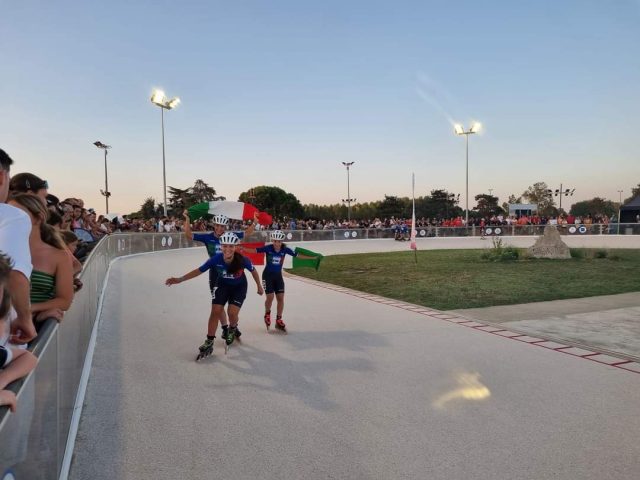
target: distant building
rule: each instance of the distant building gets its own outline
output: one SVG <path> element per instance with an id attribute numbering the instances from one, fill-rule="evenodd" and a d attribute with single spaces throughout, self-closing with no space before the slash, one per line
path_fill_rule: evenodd
<path id="1" fill-rule="evenodd" d="M 538 212 L 538 208 L 537 204 L 523 204 L 520 203 L 516 204 L 509 204 L 509 215 L 518 217 L 523 215 L 530 216 Z"/>

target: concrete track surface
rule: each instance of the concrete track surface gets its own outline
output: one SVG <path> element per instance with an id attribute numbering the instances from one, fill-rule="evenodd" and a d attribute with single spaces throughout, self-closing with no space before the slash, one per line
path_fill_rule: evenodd
<path id="1" fill-rule="evenodd" d="M 242 344 L 233 345 L 227 356 L 218 338 L 214 356 L 196 364 L 196 351 L 204 336 L 210 302 L 206 275 L 171 288 L 163 286 L 164 278 L 185 273 L 205 260 L 203 248 L 126 258 L 114 264 L 106 293 L 95 355 L 71 471 L 72 479 L 492 479 L 637 479 L 640 471 L 640 375 L 363 299 L 288 278 L 285 315 L 290 334 L 266 333 L 262 320 L 263 308 L 252 281 L 241 315 Z"/>

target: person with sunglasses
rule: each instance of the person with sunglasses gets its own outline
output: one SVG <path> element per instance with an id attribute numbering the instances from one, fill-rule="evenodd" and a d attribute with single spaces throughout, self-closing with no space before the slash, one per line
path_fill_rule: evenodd
<path id="1" fill-rule="evenodd" d="M 199 348 L 199 352 L 196 361 L 206 357 L 212 354 L 214 341 L 220 315 L 226 304 L 229 321 L 228 335 L 225 341 L 228 348 L 240 334 L 237 328 L 239 320 L 239 313 L 247 294 L 247 280 L 244 270 L 249 270 L 256 284 L 258 296 L 264 293 L 258 274 L 250 260 L 236 251 L 237 246 L 240 242 L 238 236 L 232 232 L 226 232 L 220 236 L 219 240 L 222 252 L 211 257 L 201 266 L 178 278 L 174 277 L 168 278 L 165 283 L 168 287 L 194 278 L 209 270 L 213 269 L 217 270 L 217 282 L 214 289 L 212 302 L 214 314 L 209 317 L 207 336 L 204 342 Z"/>
<path id="2" fill-rule="evenodd" d="M 47 205 L 47 199 L 49 186 L 47 181 L 31 173 L 21 173 L 12 177 L 9 188 L 12 193 L 27 193 L 34 194 L 42 200 L 45 205 Z"/>

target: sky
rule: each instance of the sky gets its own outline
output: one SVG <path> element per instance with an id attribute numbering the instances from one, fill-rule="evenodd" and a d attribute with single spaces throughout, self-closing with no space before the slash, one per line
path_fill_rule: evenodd
<path id="1" fill-rule="evenodd" d="M 483 131 L 469 139 L 469 197 L 491 191 L 503 201 L 541 180 L 553 188 L 575 188 L 575 194 L 562 205 L 599 196 L 617 201 L 621 189 L 625 198 L 640 181 L 640 158 L 637 133 L 640 108 L 640 0 L 542 0 L 534 2 L 492 1 L 277 1 L 20 1 L 0 0 L 0 146 L 15 159 L 14 173 L 28 171 L 48 180 L 51 192 L 62 198 L 77 197 L 103 212 L 104 156 L 92 143 L 97 140 L 112 146 L 108 158 L 110 212 L 135 212 L 149 195 L 162 202 L 161 110 L 148 101 L 154 87 L 181 98 L 181 105 L 165 114 L 167 184 L 184 189 L 200 178 L 231 200 L 254 185 L 274 185 L 294 194 L 303 203 L 334 204 L 347 197 L 347 173 L 341 162 L 352 162 L 349 194 L 359 202 L 379 200 L 385 195 L 411 196 L 411 172 L 416 174 L 416 197 L 439 187 L 465 195 L 465 140 L 453 133 L 453 123 L 482 122 Z"/>

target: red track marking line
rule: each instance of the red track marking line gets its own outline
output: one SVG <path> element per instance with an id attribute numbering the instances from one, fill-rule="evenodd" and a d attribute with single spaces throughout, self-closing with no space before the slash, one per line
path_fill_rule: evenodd
<path id="1" fill-rule="evenodd" d="M 595 352 L 597 353 L 592 353 L 585 355 L 580 355 L 581 358 L 585 358 L 587 359 L 592 356 L 599 355 L 601 354 L 599 353 Z"/>
<path id="2" fill-rule="evenodd" d="M 573 348 L 572 346 L 565 346 L 561 347 L 555 348 L 555 350 L 560 351 L 564 349 Z M 562 352 L 565 353 L 569 353 L 567 352 Z"/>
<path id="3" fill-rule="evenodd" d="M 625 361 L 619 362 L 610 364 L 608 365 L 614 366 L 618 366 L 630 363 L 633 363 L 629 360 L 627 360 Z"/>

